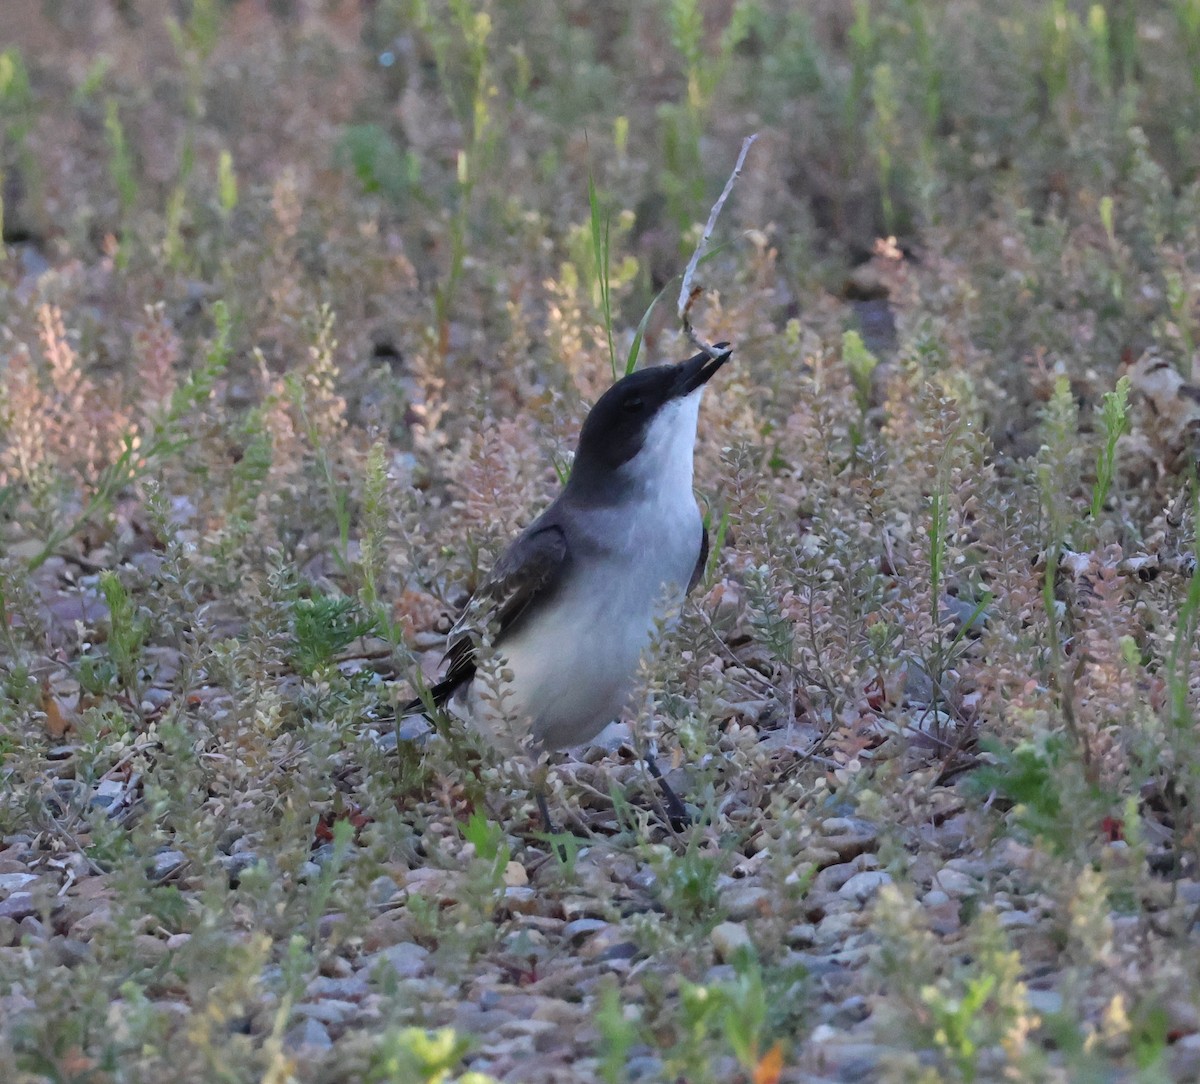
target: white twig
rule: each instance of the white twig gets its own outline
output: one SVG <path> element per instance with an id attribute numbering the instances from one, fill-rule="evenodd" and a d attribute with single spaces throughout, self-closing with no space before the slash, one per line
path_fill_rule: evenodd
<path id="1" fill-rule="evenodd" d="M 712 237 L 718 217 L 740 174 L 750 148 L 759 135 L 754 133 L 744 139 L 733 171 L 729 177 L 721 194 L 711 209 L 702 237 L 688 264 L 683 276 L 677 309 L 679 317 L 685 321 L 685 329 L 690 326 L 687 316 L 693 297 L 692 280 L 699 263 Z"/>

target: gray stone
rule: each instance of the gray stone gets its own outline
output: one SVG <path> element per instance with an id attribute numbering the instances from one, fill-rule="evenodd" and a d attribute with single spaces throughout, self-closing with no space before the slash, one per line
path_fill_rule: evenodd
<path id="1" fill-rule="evenodd" d="M 624 1068 L 624 1078 L 631 1082 L 648 1082 L 659 1081 L 663 1079 L 663 1064 L 659 1057 L 647 1054 L 630 1057 Z"/>
<path id="2" fill-rule="evenodd" d="M 17 892 L 12 894 L 6 899 L 0 902 L 0 918 L 10 918 L 17 922 L 26 917 L 38 913 L 32 894 L 27 892 Z"/>
<path id="3" fill-rule="evenodd" d="M 164 940 L 148 934 L 137 934 L 133 940 L 133 957 L 141 965 L 147 967 L 154 967 L 162 961 L 169 951 Z"/>
<path id="4" fill-rule="evenodd" d="M 284 1046 L 287 1051 L 293 1052 L 306 1048 L 312 1050 L 327 1050 L 334 1046 L 326 1028 L 322 1023 L 311 1017 L 307 1017 L 299 1024 L 288 1031 L 284 1039 Z"/>
<path id="5" fill-rule="evenodd" d="M 48 943 L 56 958 L 57 963 L 68 967 L 72 967 L 88 961 L 92 958 L 92 950 L 90 945 L 77 939 L 66 937 L 55 937 Z"/>
<path id="6" fill-rule="evenodd" d="M 1062 1009 L 1062 996 L 1058 991 L 1046 989 L 1028 989 L 1026 995 L 1027 1002 L 1032 1010 L 1041 1015 L 1050 1015 L 1060 1013 Z"/>
<path id="7" fill-rule="evenodd" d="M 347 924 L 347 916 L 343 913 L 335 912 L 326 915 L 322 915 L 318 922 L 318 937 L 322 939 L 328 939 L 334 936 L 340 928 Z"/>
<path id="8" fill-rule="evenodd" d="M 1200 1034 L 1190 1034 L 1182 1037 L 1172 1045 L 1170 1055 L 1171 1079 L 1182 1081 L 1200 1079 Z"/>
<path id="9" fill-rule="evenodd" d="M 786 943 L 792 947 L 808 947 L 815 943 L 816 935 L 816 927 L 809 923 L 803 923 L 792 926 L 788 931 L 786 937 Z"/>
<path id="10" fill-rule="evenodd" d="M 874 896 L 883 885 L 892 883 L 892 876 L 884 870 L 868 870 L 852 875 L 838 890 L 839 897 L 864 902 Z"/>
<path id="11" fill-rule="evenodd" d="M 838 942 L 850 932 L 859 926 L 859 915 L 852 911 L 839 913 L 832 913 L 823 918 L 817 927 L 817 934 L 821 944 L 826 945 Z"/>
<path id="12" fill-rule="evenodd" d="M 357 1006 L 352 1002 L 330 998 L 314 1002 L 304 1003 L 295 1006 L 294 1011 L 297 1016 L 317 1020 L 324 1024 L 338 1026 L 343 1024 L 357 1013 Z"/>
<path id="13" fill-rule="evenodd" d="M 236 883 L 244 872 L 258 863 L 258 857 L 253 851 L 245 851 L 227 855 L 219 856 L 218 861 L 225 870 L 231 881 Z"/>
<path id="14" fill-rule="evenodd" d="M 1200 906 L 1200 882 L 1192 880 L 1178 880 L 1174 886 L 1180 901 L 1190 906 Z"/>
<path id="15" fill-rule="evenodd" d="M 409 942 L 399 942 L 370 955 L 363 960 L 364 967 L 370 974 L 383 965 L 401 978 L 408 979 L 422 977 L 430 972 L 429 951 L 422 946 Z"/>
<path id="16" fill-rule="evenodd" d="M 770 912 L 771 893 L 768 889 L 753 885 L 737 884 L 721 894 L 720 901 L 731 920 L 740 921 L 764 916 Z"/>
<path id="17" fill-rule="evenodd" d="M 371 882 L 368 892 L 368 901 L 377 906 L 382 906 L 390 902 L 397 893 L 398 888 L 394 880 L 386 875 L 382 875 Z"/>
<path id="18" fill-rule="evenodd" d="M 852 876 L 864 871 L 876 869 L 880 863 L 874 855 L 862 854 L 847 862 L 829 866 L 816 875 L 812 887 L 814 893 L 828 893 L 837 892 Z"/>
<path id="19" fill-rule="evenodd" d="M 849 832 L 829 836 L 821 841 L 823 846 L 834 851 L 842 862 L 850 861 L 861 854 L 873 851 L 877 844 L 877 833 L 872 829 L 865 829 L 858 832 Z"/>
<path id="20" fill-rule="evenodd" d="M 187 860 L 183 852 L 176 850 L 166 850 L 155 855 L 153 859 L 150 874 L 156 880 L 161 880 L 169 876 L 183 866 Z"/>
<path id="21" fill-rule="evenodd" d="M 8 894 L 23 889 L 31 883 L 37 880 L 37 876 L 27 873 L 2 873 L 0 877 L 0 893 Z"/>
<path id="22" fill-rule="evenodd" d="M 975 896 L 981 892 L 982 886 L 978 881 L 969 875 L 957 869 L 946 867 L 933 877 L 935 885 L 950 896 L 960 898 Z"/>
<path id="23" fill-rule="evenodd" d="M 512 913 L 529 915 L 536 913 L 538 906 L 538 900 L 536 890 L 527 886 L 516 886 L 506 888 L 504 892 L 504 903 Z"/>
<path id="24" fill-rule="evenodd" d="M 878 1079 L 882 1061 L 889 1049 L 879 1044 L 842 1040 L 821 1043 L 814 1052 L 818 1069 L 847 1084 Z"/>
<path id="25" fill-rule="evenodd" d="M 574 943 L 608 928 L 611 924 L 600 919 L 586 917 L 577 919 L 566 924 L 561 931 L 563 938 L 569 942 Z"/>
<path id="26" fill-rule="evenodd" d="M 92 807 L 104 809 L 108 809 L 124 796 L 126 784 L 116 780 L 103 779 L 96 786 L 89 803 Z"/>
<path id="27" fill-rule="evenodd" d="M 28 915 L 21 920 L 19 925 L 20 937 L 21 942 L 26 944 L 39 943 L 46 940 L 47 932 L 45 924 L 40 920 L 32 915 Z"/>
<path id="28" fill-rule="evenodd" d="M 752 949 L 752 941 L 747 931 L 743 925 L 732 922 L 724 922 L 717 925 L 709 936 L 719 960 L 726 962 L 731 961 L 738 952 L 744 949 Z"/>
<path id="29" fill-rule="evenodd" d="M 352 975 L 345 977 L 334 977 L 319 975 L 310 981 L 306 989 L 307 997 L 312 1000 L 327 998 L 349 1001 L 360 1001 L 370 994 L 370 984 L 360 975 Z"/>
<path id="30" fill-rule="evenodd" d="M 870 1006 L 864 997 L 860 995 L 853 995 L 843 1000 L 833 1011 L 828 1021 L 832 1026 L 844 1030 L 864 1021 L 870 1014 Z"/>

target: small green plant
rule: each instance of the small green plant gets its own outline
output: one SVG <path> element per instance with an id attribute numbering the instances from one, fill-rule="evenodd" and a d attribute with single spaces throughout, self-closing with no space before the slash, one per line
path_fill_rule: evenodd
<path id="1" fill-rule="evenodd" d="M 778 591 L 767 565 L 747 570 L 745 581 L 749 603 L 749 614 L 750 624 L 760 642 L 766 646 L 772 658 L 791 671 L 796 663 L 796 625 L 782 610 Z"/>
<path id="2" fill-rule="evenodd" d="M 979 1036 L 981 1015 L 998 983 L 996 975 L 986 974 L 965 977 L 962 990 L 951 994 L 939 986 L 931 985 L 922 988 L 921 997 L 931 1016 L 934 1042 L 955 1067 L 961 1079 L 969 1083 L 976 1079 L 980 1040 Z"/>
<path id="3" fill-rule="evenodd" d="M 447 1084 L 455 1068 L 470 1048 L 470 1042 L 448 1027 L 433 1031 L 412 1027 L 385 1031 L 379 1038 L 371 1054 L 365 1079 L 370 1084 L 396 1084 L 401 1081 L 417 1084 Z M 458 1079 L 458 1084 L 495 1084 L 486 1075 L 471 1071 Z"/>
<path id="4" fill-rule="evenodd" d="M 337 530 L 336 561 L 343 572 L 351 572 L 349 553 L 352 520 L 350 488 L 347 481 L 338 476 L 333 440 L 343 429 L 344 403 L 335 391 L 338 372 L 334 359 L 338 344 L 334 335 L 335 315 L 327 304 L 317 315 L 312 344 L 309 349 L 310 359 L 306 371 L 289 373 L 283 380 L 287 395 L 300 419 L 328 498 Z"/>
<path id="5" fill-rule="evenodd" d="M 499 825 L 490 822 L 482 812 L 476 811 L 461 827 L 462 837 L 474 847 L 476 857 L 496 867 L 502 872 L 512 856 L 503 828 Z"/>
<path id="6" fill-rule="evenodd" d="M 600 1076 L 608 1084 L 621 1084 L 625 1079 L 625 1070 L 630 1051 L 638 1042 L 638 1029 L 636 1023 L 626 1018 L 624 1008 L 619 989 L 615 983 L 606 983 L 600 993 L 600 1003 L 595 1019 L 597 1029 L 600 1034 Z"/>
<path id="7" fill-rule="evenodd" d="M 588 190 L 593 261 L 613 380 L 617 380 L 617 363 L 613 332 L 610 268 L 610 217 L 602 213 L 593 176 L 589 170 Z"/>
<path id="8" fill-rule="evenodd" d="M 221 13 L 217 0 L 192 0 L 186 21 L 169 17 L 166 21 L 169 34 L 186 76 L 186 121 L 176 180 L 167 198 L 163 247 L 164 258 L 170 267 L 184 268 L 188 258 L 182 232 L 187 204 L 188 188 L 196 163 L 195 146 L 198 132 L 204 113 L 204 78 L 207 62 L 218 41 L 221 27 Z M 222 208 L 229 190 L 221 185 Z"/>
<path id="9" fill-rule="evenodd" d="M 1130 1042 L 1134 1062 L 1140 1072 L 1149 1077 L 1154 1070 L 1166 1071 L 1161 1067 L 1169 1049 L 1171 1026 L 1169 1014 L 1164 1006 L 1155 999 L 1147 998 L 1135 1007 L 1130 1019 Z"/>
<path id="10" fill-rule="evenodd" d="M 292 660 L 300 673 L 313 674 L 331 664 L 337 654 L 359 638 L 372 632 L 375 627 L 375 620 L 363 612 L 357 599 L 341 596 L 317 595 L 311 598 L 300 598 L 295 601 L 292 608 L 293 626 Z"/>
<path id="11" fill-rule="evenodd" d="M 789 975 L 770 976 L 762 967 L 752 949 L 743 949 L 733 959 L 734 977 L 719 982 L 697 983 L 680 979 L 679 999 L 672 1020 L 675 1042 L 665 1053 L 664 1064 L 671 1078 L 698 1082 L 715 1082 L 718 1078 L 714 1070 L 714 1055 L 731 1052 L 748 1079 L 755 1079 L 763 1062 L 781 1061 L 778 1044 L 771 1048 L 767 1040 L 772 997 L 795 995 Z M 628 1027 L 623 1022 L 609 1026 L 618 1036 L 613 1052 L 630 1039 Z M 605 1065 L 618 1066 L 606 1058 Z"/>
<path id="12" fill-rule="evenodd" d="M 421 178 L 421 159 L 410 150 L 405 150 L 386 129 L 377 124 L 349 125 L 343 132 L 335 150 L 335 163 L 352 171 L 364 193 L 381 195 L 397 208 L 404 207 L 419 189 Z"/>
<path id="13" fill-rule="evenodd" d="M 894 160 L 894 148 L 907 144 L 899 122 L 899 102 L 894 71 L 890 64 L 880 63 L 872 70 L 871 85 L 871 96 L 874 112 L 871 137 L 871 142 L 875 149 L 884 226 L 888 233 L 894 234 L 897 229 L 897 219 L 893 196 L 895 185 Z"/>
<path id="14" fill-rule="evenodd" d="M 229 562 L 241 549 L 254 526 L 257 500 L 266 486 L 273 459 L 273 449 L 270 435 L 266 428 L 263 408 L 256 408 L 247 415 L 238 434 L 241 446 L 241 453 L 231 472 L 225 506 L 225 524 L 220 536 L 219 554 Z"/>
<path id="15" fill-rule="evenodd" d="M 978 795 L 1000 795 L 1014 805 L 1010 816 L 1013 822 L 1030 835 L 1044 842 L 1056 854 L 1064 858 L 1090 849 L 1099 838 L 1099 825 L 1111 806 L 1111 800 L 1086 778 L 1080 763 L 1062 733 L 1052 733 L 1019 743 L 1010 749 L 989 736 L 981 740 L 981 746 L 989 753 L 990 763 L 980 768 L 972 778 L 971 787 Z"/>
<path id="16" fill-rule="evenodd" d="M 1075 708 L 1074 672 L 1067 668 L 1063 645 L 1065 629 L 1056 594 L 1062 555 L 1074 518 L 1067 514 L 1074 501 L 1074 485 L 1079 473 L 1077 452 L 1078 408 L 1067 378 L 1059 377 L 1043 415 L 1044 444 L 1040 450 L 1037 468 L 1044 528 L 1045 562 L 1042 584 L 1042 604 L 1047 620 L 1047 652 L 1050 674 L 1058 695 L 1058 704 L 1069 736 L 1089 778 L 1094 779 L 1095 767 L 1089 736 L 1079 723 Z"/>
<path id="17" fill-rule="evenodd" d="M 666 912 L 679 921 L 698 924 L 701 928 L 710 928 L 720 921 L 722 913 L 719 903 L 718 876 L 724 863 L 723 855 L 705 848 L 694 835 L 680 854 L 665 848 L 658 852 L 654 862 L 658 879 L 660 899 Z"/>
<path id="18" fill-rule="evenodd" d="M 140 703 L 141 674 L 141 655 L 149 637 L 150 627 L 148 619 L 140 613 L 115 572 L 106 571 L 101 573 L 99 582 L 109 610 L 108 652 L 120 681 L 135 703 Z"/>
<path id="19" fill-rule="evenodd" d="M 1171 6 L 1175 15 L 1176 23 L 1189 65 L 1192 82 L 1196 89 L 1200 91 L 1200 0 L 1173 0 Z"/>
<path id="20" fill-rule="evenodd" d="M 133 213 L 138 201 L 139 191 L 133 154 L 128 142 L 118 103 L 114 97 L 106 101 L 105 129 L 108 141 L 109 159 L 108 163 L 109 173 L 118 197 L 122 228 L 126 233 L 129 229 Z M 127 259 L 127 239 L 123 239 L 118 257 L 124 263 Z"/>
<path id="21" fill-rule="evenodd" d="M 1183 823 L 1195 826 L 1195 815 L 1192 811 L 1200 791 L 1200 745 L 1197 740 L 1196 708 L 1194 699 L 1193 648 L 1200 636 L 1200 528 L 1200 498 L 1193 478 L 1192 511 L 1192 529 L 1194 533 L 1192 554 L 1193 566 L 1175 624 L 1175 631 L 1165 671 L 1168 696 L 1167 717 L 1170 741 L 1177 763 L 1188 766 L 1183 779 L 1186 786 L 1186 794 L 1170 798 L 1174 816 Z M 1193 827 L 1190 836 L 1196 835 Z"/>
<path id="22" fill-rule="evenodd" d="M 381 591 L 381 580 L 385 571 L 388 521 L 389 514 L 388 491 L 387 450 L 382 442 L 377 440 L 370 448 L 366 462 L 362 496 L 361 533 L 358 564 L 362 582 L 359 597 L 367 613 L 373 614 L 379 629 L 391 643 L 398 643 L 402 635 L 391 618 Z"/>
<path id="23" fill-rule="evenodd" d="M 1174 327 L 1178 335 L 1181 348 L 1180 366 L 1184 376 L 1190 376 L 1190 369 L 1196 350 L 1196 337 L 1193 329 L 1192 296 L 1183 272 L 1175 268 L 1169 268 L 1164 271 L 1168 307 Z"/>
<path id="24" fill-rule="evenodd" d="M 453 943 L 446 946 L 448 954 L 464 960 L 473 959 L 493 943 L 496 936 L 496 915 L 505 892 L 505 873 L 513 855 L 503 827 L 490 821 L 483 812 L 476 810 L 466 822 L 460 822 L 458 828 L 464 840 L 472 846 L 474 854 L 468 862 L 454 913 L 455 925 L 460 934 Z"/>
<path id="25" fill-rule="evenodd" d="M 457 155 L 454 204 L 449 227 L 450 258 L 446 274 L 435 291 L 435 318 L 441 356 L 448 354 L 449 319 L 461 282 L 466 255 L 473 193 L 491 163 L 496 136 L 492 102 L 498 92 L 491 73 L 490 47 L 493 25 L 489 11 L 477 9 L 471 0 L 448 0 L 449 17 L 433 10 L 428 0 L 413 0 L 413 18 L 431 44 L 440 80 L 464 134 L 464 142 Z"/>
<path id="26" fill-rule="evenodd" d="M 717 39 L 715 50 L 706 49 L 706 32 L 703 8 L 697 0 L 669 0 L 666 11 L 671 40 L 682 61 L 686 82 L 686 92 L 682 103 L 665 103 L 659 109 L 665 167 L 662 186 L 667 198 L 670 216 L 676 224 L 682 237 L 686 236 L 703 205 L 705 190 L 705 173 L 701 139 L 708 121 L 714 95 L 727 72 L 736 49 L 746 38 L 756 17 L 757 5 L 741 0 L 734 5 L 729 21 Z"/>
<path id="27" fill-rule="evenodd" d="M 1075 38 L 1078 33 L 1078 17 L 1070 10 L 1067 0 L 1051 0 L 1044 19 L 1045 27 L 1042 36 L 1044 52 L 1042 63 L 1042 78 L 1047 89 L 1047 95 L 1052 106 L 1063 100 L 1069 88 Z"/>
<path id="28" fill-rule="evenodd" d="M 1128 402 L 1131 378 L 1122 375 L 1113 391 L 1104 394 L 1100 414 L 1100 419 L 1105 441 L 1097 457 L 1096 470 L 1096 480 L 1094 484 L 1091 507 L 1091 516 L 1094 521 L 1099 517 L 1109 493 L 1115 473 L 1116 448 L 1120 437 L 1129 431 Z"/>
<path id="29" fill-rule="evenodd" d="M 878 359 L 865 345 L 860 334 L 853 330 L 846 330 L 842 336 L 842 359 L 850 375 L 854 387 L 855 399 L 861 414 L 865 416 L 870 407 L 871 385 L 872 375 L 878 364 Z"/>
<path id="30" fill-rule="evenodd" d="M 1026 990 L 1021 980 L 1021 958 L 1010 948 L 993 912 L 983 911 L 972 920 L 963 938 L 970 948 L 953 963 L 941 968 L 929 955 L 935 939 L 924 926 L 916 904 L 893 886 L 884 886 L 876 910 L 881 941 L 881 963 L 884 973 L 902 981 L 908 1014 L 905 1031 L 911 1044 L 932 1048 L 942 1059 L 939 1079 L 959 1080 L 968 1084 L 980 1078 L 983 1051 L 1002 1048 L 1009 1065 L 1030 1072 L 1039 1064 L 1038 1052 L 1028 1048 L 1029 1010 Z"/>
<path id="31" fill-rule="evenodd" d="M 27 71 L 20 51 L 14 47 L 0 51 L 0 234 L 4 231 L 5 220 L 4 193 L 6 172 L 18 163 L 28 170 L 30 162 L 26 139 L 33 122 L 33 100 Z M 2 245 L 0 247 L 0 261 L 4 258 Z"/>
<path id="32" fill-rule="evenodd" d="M 843 109 L 843 124 L 846 131 L 857 132 L 860 128 L 878 48 L 878 32 L 873 20 L 870 0 L 853 0 L 854 19 L 848 32 L 848 47 L 851 69 Z"/>

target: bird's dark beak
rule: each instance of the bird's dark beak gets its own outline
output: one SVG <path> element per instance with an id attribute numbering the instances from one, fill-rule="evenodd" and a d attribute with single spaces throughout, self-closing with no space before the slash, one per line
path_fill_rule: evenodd
<path id="1" fill-rule="evenodd" d="M 708 382 L 732 355 L 732 349 L 729 343 L 723 342 L 714 345 L 715 356 L 704 351 L 685 361 L 679 363 L 674 392 L 675 397 L 687 396 Z"/>

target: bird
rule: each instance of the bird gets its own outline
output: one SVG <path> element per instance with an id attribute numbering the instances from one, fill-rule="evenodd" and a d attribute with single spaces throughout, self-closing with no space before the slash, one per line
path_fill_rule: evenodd
<path id="1" fill-rule="evenodd" d="M 630 706 L 641 658 L 660 622 L 675 620 L 686 594 L 702 579 L 709 552 L 708 536 L 693 490 L 693 460 L 701 400 L 709 381 L 733 355 L 728 343 L 720 343 L 681 362 L 644 367 L 617 380 L 596 402 L 583 423 L 568 480 L 554 501 L 510 543 L 449 633 L 445 675 L 401 710 L 402 717 L 444 707 L 463 718 L 499 750 L 545 753 L 586 744 Z M 651 759 L 647 765 L 664 790 L 672 823 L 687 823 L 687 813 Z M 488 630 L 497 668 L 491 681 L 481 680 L 480 633 Z M 552 822 L 540 787 L 534 792 L 548 831 Z"/>

